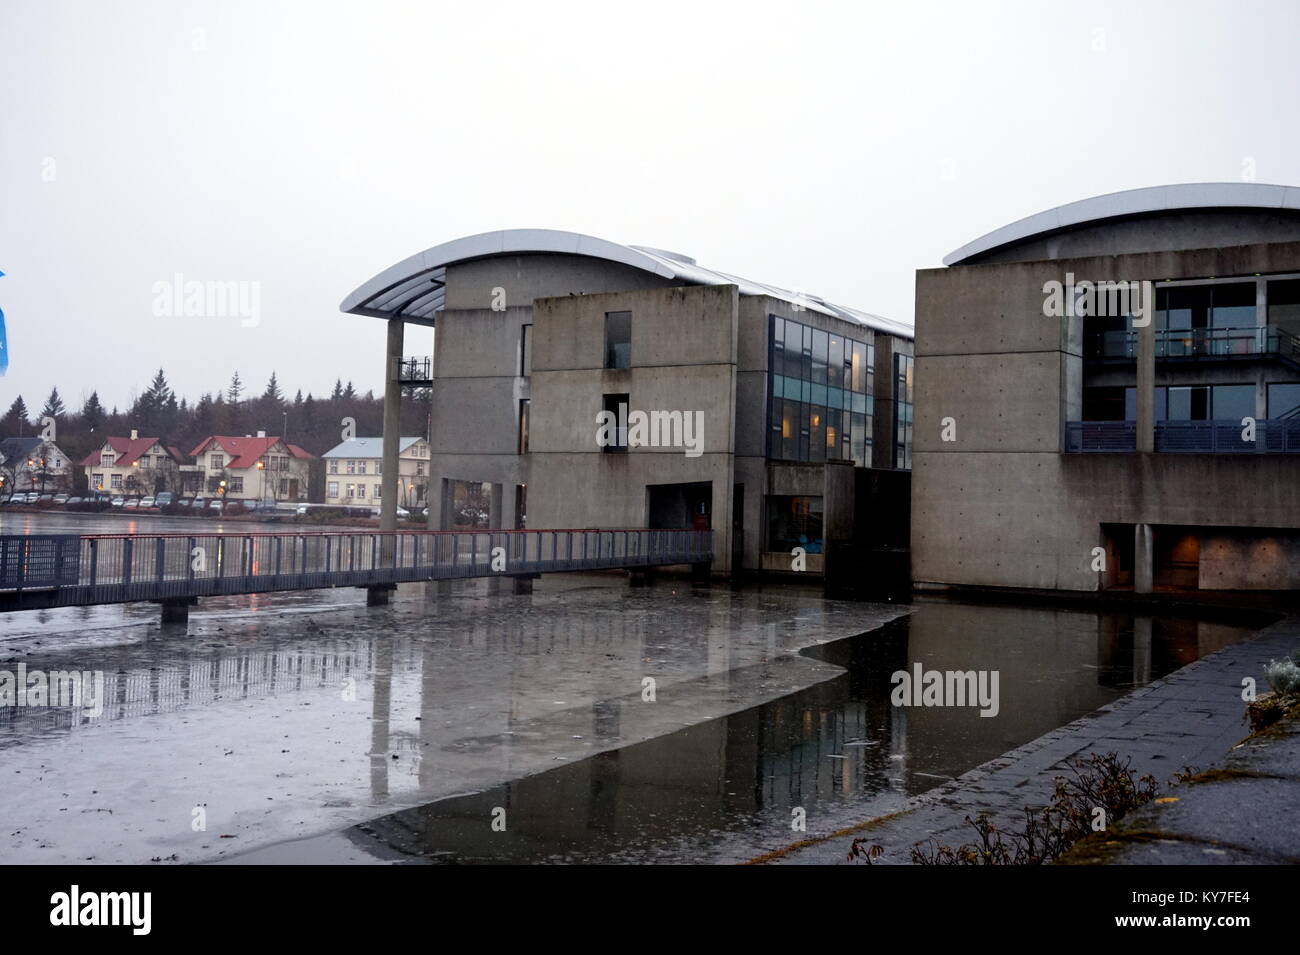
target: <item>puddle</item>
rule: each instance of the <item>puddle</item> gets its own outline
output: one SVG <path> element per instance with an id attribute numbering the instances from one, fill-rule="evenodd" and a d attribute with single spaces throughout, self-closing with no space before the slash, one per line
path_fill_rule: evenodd
<path id="1" fill-rule="evenodd" d="M 809 649 L 805 654 L 845 667 L 846 673 L 781 699 L 484 790 L 402 810 L 331 835 L 272 846 L 228 860 L 246 862 L 398 861 L 444 863 L 615 863 L 732 862 L 895 810 L 907 800 L 1255 631 L 1222 623 L 1052 609 L 922 602 L 911 615 L 867 634 Z M 983 718 L 976 707 L 897 707 L 890 705 L 891 674 L 919 663 L 927 670 L 998 670 L 999 714 Z M 617 735 L 618 712 L 594 710 L 591 734 Z M 791 827 L 799 810 L 806 816 L 806 832 Z"/>

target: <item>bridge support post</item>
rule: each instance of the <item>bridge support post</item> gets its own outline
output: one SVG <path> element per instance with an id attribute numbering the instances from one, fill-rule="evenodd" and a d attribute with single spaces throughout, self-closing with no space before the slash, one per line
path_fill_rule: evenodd
<path id="1" fill-rule="evenodd" d="M 366 587 L 367 595 L 367 606 L 385 606 L 389 604 L 391 594 L 396 588 L 396 584 L 379 584 Z"/>
<path id="2" fill-rule="evenodd" d="M 533 581 L 539 578 L 541 574 L 524 574 L 513 576 L 513 593 L 516 595 L 527 595 L 533 593 Z"/>
<path id="3" fill-rule="evenodd" d="M 198 601 L 196 597 L 187 597 L 160 601 L 161 609 L 161 623 L 166 624 L 187 624 L 190 607 L 196 605 Z"/>
<path id="4" fill-rule="evenodd" d="M 642 569 L 633 569 L 629 571 L 629 583 L 631 587 L 645 587 L 652 586 L 654 578 L 652 568 L 644 568 Z"/>

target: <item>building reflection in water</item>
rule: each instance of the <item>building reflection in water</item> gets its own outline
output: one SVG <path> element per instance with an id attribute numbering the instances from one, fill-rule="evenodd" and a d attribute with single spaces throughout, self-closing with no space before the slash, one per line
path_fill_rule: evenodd
<path id="1" fill-rule="evenodd" d="M 646 861 L 708 858 L 708 846 L 736 834 L 789 832 L 790 810 L 802 806 L 811 820 L 818 811 L 861 808 L 866 818 L 888 798 L 897 801 L 937 785 L 1115 699 L 1128 691 L 1249 634 L 1252 630 L 1203 621 L 925 602 L 912 615 L 871 634 L 815 648 L 814 655 L 845 668 L 844 674 L 801 693 L 477 793 L 394 813 L 349 833 L 360 846 L 379 844 L 429 861 Z M 890 674 L 920 661 L 927 670 L 998 669 L 1001 700 L 998 717 L 980 718 L 977 707 L 892 707 Z M 631 697 L 598 701 L 591 708 L 592 735 L 603 740 L 617 737 L 623 710 L 644 704 Z M 491 830 L 492 811 L 499 806 L 507 810 L 506 832 Z M 722 648 L 708 646 L 710 671 Z"/>

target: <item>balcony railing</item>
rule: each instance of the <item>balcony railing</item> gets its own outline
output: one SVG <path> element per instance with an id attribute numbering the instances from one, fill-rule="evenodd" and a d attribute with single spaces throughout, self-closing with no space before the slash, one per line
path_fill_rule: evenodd
<path id="1" fill-rule="evenodd" d="M 1248 429 L 1238 420 L 1176 421 L 1156 421 L 1155 426 L 1155 451 L 1170 453 L 1275 453 L 1300 454 L 1300 419 L 1263 419 L 1255 422 L 1254 441 L 1244 440 Z M 1079 422 L 1066 423 L 1065 450 L 1070 453 L 1093 452 L 1099 453 L 1132 452 L 1136 450 L 1136 421 Z"/>
<path id="2" fill-rule="evenodd" d="M 417 356 L 400 358 L 398 368 L 398 380 L 404 385 L 426 386 L 432 382 L 432 358 L 428 356 Z"/>
<path id="3" fill-rule="evenodd" d="M 1155 358 L 1160 359 L 1217 358 L 1244 358 L 1275 355 L 1300 363 L 1300 338 L 1276 326 L 1239 328 L 1208 328 L 1184 330 L 1167 329 L 1154 331 Z M 1085 341 L 1085 358 L 1114 361 L 1128 361 L 1136 358 L 1138 332 L 1134 329 L 1090 334 Z"/>

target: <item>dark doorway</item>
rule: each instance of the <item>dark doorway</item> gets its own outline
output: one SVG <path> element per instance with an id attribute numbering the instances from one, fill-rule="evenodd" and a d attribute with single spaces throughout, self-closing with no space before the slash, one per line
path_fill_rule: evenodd
<path id="1" fill-rule="evenodd" d="M 712 489 L 711 482 L 695 482 L 681 484 L 647 485 L 649 528 L 673 529 L 678 528 L 711 529 L 711 511 Z"/>

